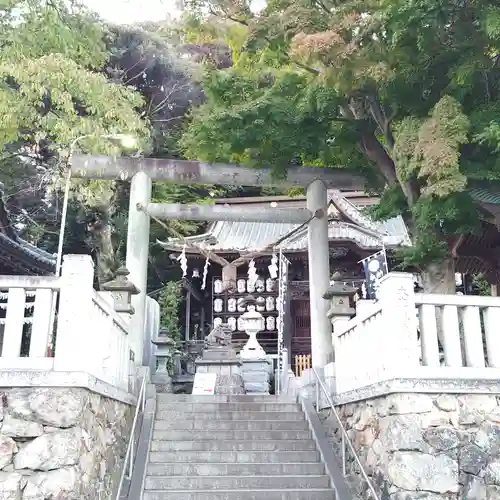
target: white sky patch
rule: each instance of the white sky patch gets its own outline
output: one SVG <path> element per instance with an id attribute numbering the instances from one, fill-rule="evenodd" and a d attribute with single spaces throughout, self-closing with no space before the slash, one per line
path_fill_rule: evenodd
<path id="1" fill-rule="evenodd" d="M 83 0 L 83 3 L 90 9 L 96 12 L 103 18 L 108 21 L 118 24 L 131 24 L 152 21 L 152 22 L 164 20 L 168 17 L 177 17 L 180 13 L 179 4 L 178 0 Z"/>
<path id="2" fill-rule="evenodd" d="M 108 21 L 118 24 L 131 24 L 149 21 L 153 22 L 178 17 L 181 13 L 182 0 L 81 0 L 87 7 L 96 12 L 103 18 Z M 266 0 L 252 0 L 252 11 L 257 12 L 264 8 L 266 4 Z"/>

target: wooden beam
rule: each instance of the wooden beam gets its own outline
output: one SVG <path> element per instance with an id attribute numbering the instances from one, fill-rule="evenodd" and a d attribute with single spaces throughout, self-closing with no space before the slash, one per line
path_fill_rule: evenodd
<path id="1" fill-rule="evenodd" d="M 290 166 L 287 170 L 287 179 L 282 179 L 274 177 L 270 168 L 253 168 L 231 164 L 213 164 L 196 161 L 165 159 L 73 155 L 72 160 L 72 172 L 74 177 L 106 180 L 129 179 L 139 172 L 144 171 L 154 181 L 160 181 L 187 184 L 215 184 L 231 186 L 271 186 L 287 188 L 296 187 L 306 187 L 315 180 L 320 179 L 330 188 L 345 190 L 363 190 L 365 182 L 363 177 L 349 172 L 341 168 L 328 168 L 304 166 Z"/>
<path id="2" fill-rule="evenodd" d="M 291 208 L 283 209 L 267 207 L 230 207 L 215 205 L 183 204 L 170 204 L 150 203 L 146 210 L 149 215 L 156 218 L 166 220 L 220 221 L 243 222 L 280 223 L 302 224 L 310 220 L 312 215 L 309 210 L 301 208 Z"/>
<path id="3" fill-rule="evenodd" d="M 187 278 L 183 278 L 182 280 L 182 284 L 185 289 L 190 292 L 193 297 L 199 302 L 203 302 L 203 297 L 193 285 L 189 279 Z"/>

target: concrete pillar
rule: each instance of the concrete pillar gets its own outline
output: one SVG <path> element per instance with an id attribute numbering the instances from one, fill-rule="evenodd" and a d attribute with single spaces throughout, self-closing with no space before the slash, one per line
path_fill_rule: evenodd
<path id="1" fill-rule="evenodd" d="M 329 263 L 328 230 L 327 201 L 327 188 L 323 181 L 315 180 L 307 187 L 307 207 L 313 214 L 320 208 L 323 212 L 323 216 L 312 220 L 308 226 L 308 251 L 309 273 L 310 305 L 311 333 L 312 363 L 314 367 L 321 368 L 333 360 L 332 327 L 327 315 L 330 305 L 328 300 L 324 299 L 323 295 L 329 287 L 330 274 Z"/>
<path id="2" fill-rule="evenodd" d="M 138 203 L 144 208 L 151 202 L 152 180 L 143 172 L 138 172 L 132 179 L 131 184 L 129 208 L 126 259 L 126 267 L 130 272 L 129 279 L 139 290 L 138 294 L 132 297 L 132 305 L 135 311 L 132 316 L 129 342 L 136 364 L 141 365 L 143 357 L 147 283 L 147 279 L 149 248 L 150 222 L 149 216 L 143 211 L 137 208 Z"/>

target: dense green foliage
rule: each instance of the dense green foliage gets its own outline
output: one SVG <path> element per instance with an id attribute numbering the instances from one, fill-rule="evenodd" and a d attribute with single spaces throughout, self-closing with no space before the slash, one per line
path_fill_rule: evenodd
<path id="1" fill-rule="evenodd" d="M 108 154 L 121 154 L 122 146 L 105 136 L 127 133 L 136 136 L 140 150 L 148 147 L 150 132 L 149 122 L 141 114 L 145 99 L 131 87 L 111 80 L 102 70 L 109 56 L 106 44 L 109 33 L 106 27 L 93 15 L 75 3 L 58 0 L 5 0 L 0 3 L 0 147 L 0 177 L 5 202 L 14 222 L 21 225 L 25 237 L 51 251 L 55 251 L 61 218 L 62 196 L 61 170 L 65 169 L 70 152 L 79 151 Z M 113 231 L 109 223 L 115 213 L 113 200 L 119 197 L 120 188 L 108 183 L 74 181 L 69 213 L 66 251 L 92 253 L 99 263 L 102 248 L 109 246 Z"/>
<path id="2" fill-rule="evenodd" d="M 127 82 L 141 94 L 145 101 L 144 112 L 152 126 L 152 157 L 183 158 L 178 142 L 192 107 L 203 103 L 204 95 L 198 81 L 206 64 L 217 69 L 231 65 L 230 54 L 223 45 L 207 43 L 194 37 L 186 36 L 181 27 L 171 23 L 151 23 L 140 27 L 112 27 L 114 35 L 109 44 L 110 58 L 107 72 L 117 81 Z M 203 230 L 204 223 L 189 221 L 165 221 L 161 224 L 153 220 L 151 225 L 149 286 L 152 291 L 161 288 L 166 281 L 180 279 L 179 263 L 170 259 L 169 253 L 156 244 L 157 240 L 194 234 Z M 259 194 L 260 190 L 229 189 L 219 186 L 177 185 L 157 183 L 153 187 L 153 198 L 155 202 L 185 203 L 212 203 L 214 197 Z M 118 209 L 113 220 L 126 222 L 127 202 L 115 205 Z M 115 247 L 114 258 L 117 262 L 124 259 L 123 246 Z M 119 229 L 121 242 L 126 238 L 126 228 L 122 222 Z"/>
<path id="3" fill-rule="evenodd" d="M 408 264 L 424 265 L 446 258 L 456 235 L 476 229 L 478 212 L 466 188 L 474 179 L 498 179 L 500 174 L 500 8 L 494 0 L 473 0 L 466 2 L 451 0 L 375 0 L 370 2 L 355 0 L 273 0 L 258 14 L 253 13 L 246 1 L 218 0 L 194 0 L 190 2 L 192 17 L 212 36 L 205 26 L 217 27 L 219 19 L 229 20 L 245 31 L 233 68 L 208 72 L 203 83 L 208 101 L 195 111 L 182 143 L 187 156 L 210 160 L 239 161 L 255 165 L 270 164 L 283 171 L 292 163 L 321 165 L 336 168 L 348 168 L 366 174 L 368 187 L 380 191 L 381 203 L 375 212 L 380 218 L 402 213 L 409 226 L 415 245 L 405 256 Z"/>
<path id="4" fill-rule="evenodd" d="M 105 36 L 104 27 L 81 8 L 58 0 L 47 2 L 40 0 L 9 0 L 1 4 L 0 41 L 1 47 L 0 62 L 0 145 L 3 149 L 19 140 L 34 148 L 67 148 L 75 138 L 92 133 L 92 139 L 80 142 L 78 146 L 96 150 L 102 148 L 109 150 L 109 142 L 98 139 L 104 135 L 116 133 L 130 133 L 139 137 L 148 136 L 148 128 L 137 112 L 143 103 L 142 97 L 125 86 L 110 82 L 100 71 L 108 57 L 104 41 Z"/>
<path id="5" fill-rule="evenodd" d="M 21 229 L 23 237 L 51 252 L 56 252 L 61 222 L 63 175 L 70 151 L 107 154 L 149 154 L 156 157 L 182 158 L 178 142 L 191 107 L 203 102 L 203 92 L 198 81 L 205 63 L 217 68 L 231 66 L 231 51 L 223 45 L 198 43 L 195 37 L 188 37 L 172 23 L 159 23 L 133 27 L 109 26 L 77 4 L 60 0 L 0 0 L 0 141 L 2 149 L 0 176 L 3 197 L 12 219 Z M 125 260 L 129 183 L 85 181 L 73 179 L 64 246 L 64 253 L 90 253 L 95 260 L 98 280 L 102 283 L 112 278 Z M 155 242 L 171 236 L 188 235 L 202 230 L 201 224 L 185 221 L 167 221 L 162 225 L 153 220 L 150 241 L 150 271 L 148 281 L 151 292 L 163 288 L 166 283 L 179 281 L 179 265 Z M 179 186 L 159 183 L 154 186 L 153 200 L 161 202 L 195 202 L 210 203 L 214 196 L 237 194 L 242 191 L 213 186 Z M 116 141 L 103 137 L 114 133 L 129 133 L 139 138 L 138 151 L 124 151 Z"/>
<path id="6" fill-rule="evenodd" d="M 464 4 L 451 0 L 370 0 L 272 0 L 258 15 L 242 0 L 190 0 L 190 11 L 181 24 L 157 23 L 130 28 L 109 26 L 77 4 L 60 0 L 0 0 L 0 182 L 13 219 L 22 225 L 24 236 L 50 251 L 55 251 L 61 216 L 61 169 L 65 167 L 70 149 L 105 154 L 147 154 L 158 157 L 189 158 L 273 166 L 279 176 L 293 163 L 346 169 L 365 175 L 368 190 L 380 193 L 382 201 L 373 214 L 380 219 L 402 213 L 416 245 L 404 255 L 407 264 L 425 265 L 446 258 L 457 235 L 477 229 L 480 214 L 467 190 L 472 181 L 500 179 L 500 7 L 492 0 L 470 0 Z M 93 253 L 101 281 L 109 279 L 124 260 L 129 185 L 123 182 L 107 183 L 74 181 L 64 251 Z M 159 239 L 201 231 L 201 224 L 182 221 L 152 222 L 150 286 L 153 290 L 179 278 L 178 264 L 154 243 Z M 154 186 L 154 201 L 211 203 L 212 197 L 257 194 L 259 190 L 230 190 L 217 186 L 178 186 L 159 184 Z M 139 139 L 139 152 L 125 151 L 105 135 L 130 132 Z"/>
<path id="7" fill-rule="evenodd" d="M 160 306 L 160 326 L 167 331 L 170 338 L 176 342 L 180 342 L 180 328 L 179 307 L 182 300 L 182 290 L 181 283 L 177 281 L 170 281 L 160 293 L 158 299 Z"/>

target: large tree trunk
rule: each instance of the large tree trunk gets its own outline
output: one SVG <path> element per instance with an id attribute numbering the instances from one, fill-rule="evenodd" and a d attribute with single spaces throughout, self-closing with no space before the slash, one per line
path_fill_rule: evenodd
<path id="1" fill-rule="evenodd" d="M 424 293 L 445 294 L 456 294 L 455 267 L 455 263 L 453 258 L 449 258 L 442 261 L 442 263 L 428 265 L 422 273 L 422 278 L 424 289 Z M 444 346 L 443 323 L 443 312 L 442 308 L 437 307 L 436 311 L 437 331 L 440 350 L 440 354 L 441 362 L 443 363 L 444 353 L 443 346 Z M 463 358 L 465 350 L 463 329 L 461 326 L 460 331 L 460 336 L 462 356 Z"/>
<path id="2" fill-rule="evenodd" d="M 449 294 L 455 294 L 456 290 L 455 273 L 455 263 L 453 258 L 449 258 L 440 263 L 428 264 L 421 274 L 424 288 L 424 293 Z"/>
<path id="3" fill-rule="evenodd" d="M 110 280 L 114 279 L 117 266 L 117 257 L 112 239 L 113 228 L 108 222 L 100 228 L 98 236 L 99 247 L 97 254 L 97 271 L 99 283 L 101 285 Z"/>

